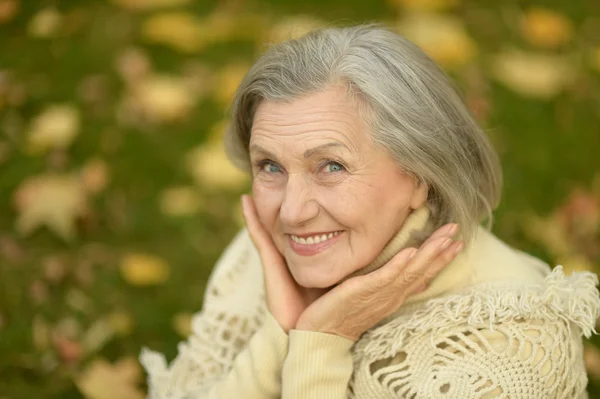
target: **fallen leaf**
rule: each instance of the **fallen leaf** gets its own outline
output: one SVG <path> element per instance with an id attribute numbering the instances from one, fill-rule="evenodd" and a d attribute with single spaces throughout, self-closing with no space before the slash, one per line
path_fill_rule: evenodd
<path id="1" fill-rule="evenodd" d="M 41 263 L 43 271 L 44 276 L 46 280 L 55 285 L 60 283 L 64 280 L 67 275 L 68 271 L 67 266 L 64 259 L 56 256 L 50 256 L 42 259 Z"/>
<path id="2" fill-rule="evenodd" d="M 450 16 L 436 14 L 418 13 L 410 13 L 399 22 L 399 31 L 418 46 L 434 60 L 443 66 L 451 69 L 460 68 L 464 66 L 474 58 L 477 53 L 477 48 L 473 39 L 469 36 L 463 23 L 460 19 Z"/>
<path id="3" fill-rule="evenodd" d="M 32 336 L 33 346 L 39 351 L 43 351 L 48 348 L 50 341 L 50 329 L 48 324 L 42 316 L 38 314 L 34 316 L 32 324 Z"/>
<path id="4" fill-rule="evenodd" d="M 48 287 L 46 283 L 40 280 L 35 280 L 30 283 L 29 289 L 29 297 L 34 305 L 41 305 L 48 302 L 49 297 L 49 292 Z"/>
<path id="5" fill-rule="evenodd" d="M 19 2 L 16 0 L 0 0 L 0 24 L 6 23 L 12 20 L 17 13 L 19 9 Z"/>
<path id="6" fill-rule="evenodd" d="M 126 336 L 132 333 L 134 326 L 134 321 L 131 315 L 124 311 L 114 311 L 108 315 L 108 321 L 117 336 L 122 337 Z"/>
<path id="7" fill-rule="evenodd" d="M 71 308 L 86 314 L 92 313 L 93 307 L 93 303 L 89 297 L 82 291 L 76 288 L 72 288 L 67 291 L 64 301 Z"/>
<path id="8" fill-rule="evenodd" d="M 600 227 L 600 198 L 588 191 L 581 188 L 576 188 L 570 194 L 565 203 L 556 210 L 556 213 L 565 228 L 578 235 L 591 235 L 596 233 Z"/>
<path id="9" fill-rule="evenodd" d="M 193 187 L 185 186 L 166 188 L 161 194 L 159 200 L 159 204 L 161 212 L 166 215 L 175 217 L 192 215 L 198 212 L 203 206 L 203 199 Z"/>
<path id="10" fill-rule="evenodd" d="M 522 217 L 522 227 L 527 237 L 533 241 L 543 245 L 548 252 L 556 258 L 561 258 L 573 253 L 568 234 L 556 216 L 552 216 L 547 218 L 542 218 L 536 215 L 529 214 Z"/>
<path id="11" fill-rule="evenodd" d="M 148 56 L 145 51 L 139 48 L 131 47 L 120 52 L 115 61 L 115 68 L 120 77 L 129 84 L 133 84 L 146 78 L 150 74 L 152 67 Z"/>
<path id="12" fill-rule="evenodd" d="M 130 284 L 136 286 L 144 286 L 161 284 L 168 280 L 170 273 L 170 267 L 164 260 L 156 256 L 142 253 L 131 253 L 124 256 L 120 265 L 121 274 L 124 280 Z"/>
<path id="13" fill-rule="evenodd" d="M 562 265 L 567 275 L 573 272 L 583 272 L 581 271 L 595 272 L 595 268 L 592 262 L 584 256 L 580 254 L 572 254 L 574 255 L 565 256 L 557 259 L 557 264 Z"/>
<path id="14" fill-rule="evenodd" d="M 277 43 L 297 38 L 302 36 L 310 32 L 325 26 L 326 24 L 322 21 L 310 16 L 304 15 L 298 15 L 291 17 L 284 17 L 273 24 L 268 31 L 264 41 L 268 43 Z"/>
<path id="15" fill-rule="evenodd" d="M 115 331 L 108 318 L 100 318 L 93 323 L 83 335 L 81 345 L 87 354 L 96 352 L 103 348 L 115 335 Z"/>
<path id="16" fill-rule="evenodd" d="M 75 220 L 87 212 L 87 200 L 82 186 L 78 179 L 70 175 L 55 175 L 49 174 L 27 178 L 18 188 L 14 196 L 15 206 L 19 214 L 16 224 L 17 233 L 25 236 L 30 234 L 36 229 L 44 225 L 60 237 L 68 241 L 75 237 Z"/>
<path id="17" fill-rule="evenodd" d="M 192 92 L 185 79 L 181 77 L 165 75 L 153 75 L 139 82 L 130 88 L 120 108 L 121 115 L 130 123 L 140 120 L 156 124 L 159 123 L 168 123 L 183 120 L 189 116 L 197 100 L 197 93 Z"/>
<path id="18" fill-rule="evenodd" d="M 459 4 L 461 2 L 458 0 L 388 0 L 392 5 L 406 10 L 415 11 L 440 11 L 448 9 L 453 7 Z"/>
<path id="19" fill-rule="evenodd" d="M 219 32 L 211 29 L 205 25 L 201 19 L 189 13 L 181 11 L 173 11 L 152 15 L 142 24 L 141 31 L 141 35 L 143 39 L 149 42 L 163 44 L 185 53 L 194 53 L 200 51 L 207 45 L 214 41 L 214 36 Z"/>
<path id="20" fill-rule="evenodd" d="M 550 99 L 564 90 L 573 80 L 575 76 L 574 66 L 568 59 L 563 56 L 526 52 L 518 50 L 508 50 L 493 57 L 491 68 L 492 76 L 509 88 L 522 96 L 540 99 Z"/>
<path id="21" fill-rule="evenodd" d="M 218 74 L 215 77 L 215 82 L 214 86 L 215 90 L 215 98 L 221 106 L 226 107 L 230 104 L 237 89 L 243 78 L 249 69 L 249 65 L 238 63 L 234 63 L 225 66 L 219 70 Z"/>
<path id="22" fill-rule="evenodd" d="M 42 113 L 33 119 L 29 129 L 27 146 L 30 153 L 40 153 L 52 149 L 68 147 L 76 137 L 79 132 L 80 126 L 80 119 L 79 112 L 72 104 L 62 104 L 58 105 L 52 105 L 43 110 Z"/>
<path id="23" fill-rule="evenodd" d="M 104 160 L 97 158 L 87 161 L 81 171 L 81 178 L 84 189 L 91 194 L 97 194 L 103 191 L 108 184 L 109 178 L 108 166 Z"/>
<path id="24" fill-rule="evenodd" d="M 174 315 L 172 319 L 172 324 L 173 328 L 181 337 L 186 338 L 192 333 L 192 323 L 193 313 L 179 313 Z"/>
<path id="25" fill-rule="evenodd" d="M 600 381 L 600 350 L 595 345 L 586 342 L 584 346 L 584 362 L 587 373 L 592 379 L 596 381 Z"/>
<path id="26" fill-rule="evenodd" d="M 88 399 L 143 399 L 145 396 L 139 387 L 141 376 L 141 369 L 137 361 L 131 357 L 127 357 L 120 360 L 113 365 L 102 359 L 96 359 L 90 363 L 82 373 L 75 378 L 75 383 L 83 395 Z"/>
<path id="27" fill-rule="evenodd" d="M 598 72 L 600 72 L 600 46 L 595 46 L 597 47 L 592 48 L 588 56 L 591 67 L 595 69 Z"/>
<path id="28" fill-rule="evenodd" d="M 54 8 L 44 8 L 36 13 L 28 23 L 28 34 L 37 38 L 51 38 L 57 35 L 62 23 L 62 16 L 60 12 Z"/>
<path id="29" fill-rule="evenodd" d="M 235 167 L 233 165 L 226 156 L 223 144 L 219 142 L 199 146 L 192 150 L 186 155 L 187 167 L 189 172 L 194 178 L 197 185 L 206 189 L 238 190 L 246 185 L 249 179 L 248 175 Z"/>
<path id="30" fill-rule="evenodd" d="M 181 6 L 187 4 L 191 2 L 191 0 L 111 0 L 115 5 L 134 11 L 144 11 L 157 9 L 171 7 Z"/>
<path id="31" fill-rule="evenodd" d="M 567 43 L 571 40 L 573 33 L 573 27 L 571 22 L 567 17 L 560 13 L 549 9 L 534 7 L 525 12 L 521 22 L 521 32 L 523 36 L 530 44 L 544 48 L 557 48 Z"/>
<path id="32" fill-rule="evenodd" d="M 54 347 L 60 358 L 64 363 L 73 363 L 78 361 L 82 358 L 83 352 L 81 345 L 78 341 L 64 337 L 58 337 L 54 342 Z"/>

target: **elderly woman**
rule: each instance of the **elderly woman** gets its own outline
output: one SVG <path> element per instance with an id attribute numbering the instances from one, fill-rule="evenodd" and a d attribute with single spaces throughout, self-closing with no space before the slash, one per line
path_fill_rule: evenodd
<path id="1" fill-rule="evenodd" d="M 582 354 L 582 335 L 590 337 L 600 310 L 596 276 L 587 272 L 565 276 L 560 266 L 551 271 L 546 264 L 505 244 L 480 225 L 498 205 L 501 188 L 501 170 L 496 154 L 442 71 L 418 48 L 393 32 L 371 26 L 319 30 L 299 39 L 275 45 L 260 58 L 242 81 L 233 103 L 233 119 L 226 138 L 232 159 L 252 174 L 252 197 L 242 197 L 247 230 L 240 232 L 221 257 L 209 281 L 203 310 L 193 319 L 193 336 L 179 346 L 179 354 L 169 368 L 162 356 L 144 349 L 141 360 L 149 373 L 150 398 L 206 398 L 256 399 L 277 398 L 462 398 L 585 398 L 587 381 Z"/>

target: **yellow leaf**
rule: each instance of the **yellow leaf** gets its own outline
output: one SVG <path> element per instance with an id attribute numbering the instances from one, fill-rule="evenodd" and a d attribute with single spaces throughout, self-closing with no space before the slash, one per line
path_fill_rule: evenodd
<path id="1" fill-rule="evenodd" d="M 178 187 L 172 187 L 167 189 L 162 192 L 159 201 L 161 211 L 166 215 L 171 216 L 183 216 L 195 214 L 203 207 L 203 200 L 193 187 L 183 186 Z"/>
<path id="2" fill-rule="evenodd" d="M 524 38 L 533 45 L 544 48 L 555 48 L 564 45 L 570 41 L 573 33 L 573 27 L 571 21 L 561 14 L 553 10 L 535 7 L 526 12 L 521 22 L 521 31 Z"/>
<path id="3" fill-rule="evenodd" d="M 17 0 L 0 0 L 0 24 L 6 23 L 13 19 L 13 18 L 17 13 L 19 8 L 19 4 Z"/>
<path id="4" fill-rule="evenodd" d="M 44 8 L 36 13 L 28 23 L 28 32 L 31 36 L 39 38 L 51 38 L 57 35 L 62 23 L 62 15 L 54 8 Z"/>
<path id="5" fill-rule="evenodd" d="M 536 215 L 526 215 L 522 218 L 523 224 L 522 224 L 525 234 L 532 240 L 544 246 L 547 251 L 556 258 L 562 258 L 573 252 L 569 240 L 568 235 L 563 226 L 556 216 L 544 219 Z"/>
<path id="6" fill-rule="evenodd" d="M 268 43 L 277 43 L 297 38 L 317 29 L 325 26 L 325 23 L 312 17 L 300 15 L 298 16 L 284 18 L 274 24 L 267 33 L 267 35 L 264 40 Z"/>
<path id="7" fill-rule="evenodd" d="M 209 189 L 215 189 L 236 190 L 245 186 L 248 181 L 247 174 L 233 166 L 227 157 L 225 153 L 223 144 L 221 142 L 203 146 L 199 146 L 189 152 L 186 157 L 187 165 L 189 171 L 199 186 Z"/>
<path id="8" fill-rule="evenodd" d="M 102 359 L 96 359 L 75 379 L 75 383 L 83 395 L 88 399 L 143 399 L 145 396 L 138 386 L 141 379 L 141 369 L 137 361 L 132 358 L 123 358 L 113 365 Z"/>
<path id="9" fill-rule="evenodd" d="M 121 262 L 120 268 L 123 279 L 131 285 L 140 286 L 156 285 L 164 283 L 170 277 L 170 266 L 162 259 L 152 255 L 140 253 L 132 253 L 126 255 Z"/>
<path id="10" fill-rule="evenodd" d="M 584 346 L 584 362 L 587 373 L 592 379 L 596 381 L 600 381 L 600 349 L 591 343 L 586 342 Z"/>
<path id="11" fill-rule="evenodd" d="M 456 6 L 461 1 L 457 0 L 388 0 L 393 5 L 405 9 L 415 11 L 439 11 L 447 9 Z"/>
<path id="12" fill-rule="evenodd" d="M 221 68 L 215 79 L 215 97 L 219 103 L 224 107 L 228 106 L 232 100 L 235 93 L 238 87 L 249 68 L 247 64 L 231 64 Z"/>
<path id="13" fill-rule="evenodd" d="M 153 75 L 135 85 L 127 101 L 128 101 L 131 109 L 138 113 L 142 117 L 156 123 L 167 122 L 172 122 L 184 119 L 188 117 L 196 102 L 196 96 L 190 89 L 183 78 L 175 76 L 161 75 Z"/>
<path id="14" fill-rule="evenodd" d="M 399 26 L 400 32 L 426 52 L 431 58 L 446 68 L 461 68 L 474 58 L 477 53 L 476 45 L 472 38 L 467 33 L 462 21 L 454 17 L 441 15 L 422 13 L 411 13 L 401 20 Z"/>
<path id="15" fill-rule="evenodd" d="M 73 106 L 69 104 L 63 104 L 59 105 L 52 105 L 43 110 L 42 113 L 33 119 L 28 134 L 28 139 L 27 146 L 30 153 L 39 153 L 51 149 L 68 147 L 73 141 L 79 132 L 80 124 L 80 120 L 79 111 Z"/>
<path id="16" fill-rule="evenodd" d="M 108 166 L 104 160 L 96 158 L 87 162 L 82 169 L 81 174 L 82 183 L 86 191 L 92 194 L 96 194 L 104 190 L 108 183 L 109 179 Z"/>
<path id="17" fill-rule="evenodd" d="M 566 57 L 527 52 L 516 50 L 509 50 L 494 56 L 492 67 L 492 76 L 512 90 L 523 96 L 541 99 L 550 99 L 563 91 L 565 87 L 571 83 L 575 76 L 575 70 L 573 65 Z"/>
<path id="18" fill-rule="evenodd" d="M 172 325 L 174 330 L 181 336 L 185 338 L 189 336 L 192 332 L 192 324 L 193 314 L 189 313 L 179 313 L 174 315 L 172 319 Z"/>
<path id="19" fill-rule="evenodd" d="M 567 275 L 575 271 L 579 272 L 586 271 L 595 272 L 595 268 L 591 261 L 581 254 L 573 254 L 571 255 L 562 257 L 557 259 L 557 264 L 562 265 Z"/>
<path id="20" fill-rule="evenodd" d="M 213 41 L 216 31 L 209 31 L 200 19 L 188 13 L 179 11 L 158 14 L 150 17 L 143 23 L 141 30 L 142 37 L 149 42 L 164 44 L 182 52 L 189 53 L 197 52 Z"/>
<path id="21" fill-rule="evenodd" d="M 589 56 L 591 66 L 598 72 L 600 72 L 600 46 L 597 46 L 591 50 L 590 57 Z"/>
<path id="22" fill-rule="evenodd" d="M 134 321 L 131 315 L 124 311 L 115 311 L 108 315 L 107 319 L 110 324 L 116 335 L 121 337 L 129 335 L 133 331 L 134 325 Z"/>
<path id="23" fill-rule="evenodd" d="M 44 225 L 57 235 L 66 240 L 72 239 L 75 235 L 75 220 L 87 212 L 87 199 L 80 181 L 71 175 L 41 175 L 26 179 L 18 188 L 14 196 L 15 206 L 19 214 L 16 224 L 17 231 L 22 235 L 29 235 L 36 229 Z"/>
<path id="24" fill-rule="evenodd" d="M 111 0 L 116 5 L 130 10 L 137 11 L 143 11 L 162 8 L 179 6 L 184 5 L 191 2 L 191 0 Z"/>

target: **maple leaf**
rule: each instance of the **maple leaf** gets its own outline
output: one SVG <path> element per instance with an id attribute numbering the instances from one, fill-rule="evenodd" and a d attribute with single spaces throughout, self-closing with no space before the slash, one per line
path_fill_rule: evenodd
<path id="1" fill-rule="evenodd" d="M 193 92 L 185 79 L 179 76 L 163 75 L 151 75 L 146 78 L 139 81 L 132 85 L 126 95 L 120 107 L 120 112 L 126 120 L 137 120 L 148 121 L 152 123 L 164 123 L 175 122 L 187 118 L 191 112 L 196 102 L 199 93 Z"/>
<path id="2" fill-rule="evenodd" d="M 570 41 L 573 33 L 572 23 L 563 15 L 553 10 L 535 7 L 526 12 L 521 22 L 521 31 L 524 38 L 530 43 L 536 46 L 546 48 L 555 48 L 565 44 Z"/>
<path id="3" fill-rule="evenodd" d="M 410 40 L 423 49 L 430 57 L 443 66 L 449 68 L 461 68 L 474 58 L 477 53 L 477 48 L 475 42 L 468 34 L 462 21 L 454 17 L 434 14 L 420 13 L 411 13 L 399 22 L 399 30 Z"/>
<path id="4" fill-rule="evenodd" d="M 79 132 L 80 124 L 80 119 L 78 110 L 73 106 L 69 104 L 57 104 L 49 106 L 45 109 L 36 117 L 32 121 L 28 135 L 28 148 L 30 152 L 37 153 L 56 148 L 67 148 L 73 141 Z"/>
<path id="5" fill-rule="evenodd" d="M 48 174 L 28 178 L 18 187 L 14 196 L 14 203 L 19 214 L 16 224 L 16 231 L 22 235 L 28 235 L 41 226 L 45 226 L 60 237 L 68 241 L 75 237 L 75 223 L 77 218 L 87 213 L 88 207 L 85 192 L 79 180 L 74 175 L 58 175 Z"/>
<path id="6" fill-rule="evenodd" d="M 163 283 L 169 278 L 170 272 L 170 266 L 162 259 L 152 255 L 141 253 L 131 253 L 124 256 L 120 265 L 121 274 L 125 281 L 132 285 L 141 286 L 154 285 Z"/>
<path id="7" fill-rule="evenodd" d="M 143 11 L 162 8 L 178 6 L 184 5 L 192 1 L 190 0 L 112 0 L 113 3 L 118 6 L 134 11 Z"/>
<path id="8" fill-rule="evenodd" d="M 492 71 L 492 76 L 512 90 L 526 97 L 545 99 L 549 99 L 560 93 L 566 86 L 572 82 L 575 75 L 574 65 L 567 58 L 563 56 L 526 52 L 515 50 L 508 50 L 497 55 L 493 58 Z"/>
<path id="9" fill-rule="evenodd" d="M 161 193 L 159 205 L 161 210 L 165 215 L 174 216 L 185 216 L 197 213 L 203 205 L 203 200 L 193 187 L 183 186 L 172 187 L 165 190 Z"/>
<path id="10" fill-rule="evenodd" d="M 198 186 L 211 189 L 235 190 L 245 186 L 248 181 L 247 174 L 233 166 L 227 157 L 222 143 L 218 142 L 199 146 L 193 149 L 187 154 L 186 158 L 188 170 L 194 178 Z"/>
<path id="11" fill-rule="evenodd" d="M 408 10 L 419 11 L 439 11 L 447 9 L 455 6 L 460 3 L 460 0 L 387 0 L 391 4 Z"/>
<path id="12" fill-rule="evenodd" d="M 113 364 L 101 359 L 96 359 L 75 379 L 75 383 L 83 395 L 88 399 L 144 399 L 144 394 L 138 386 L 141 378 L 141 369 L 137 361 L 130 357 L 126 357 Z"/>

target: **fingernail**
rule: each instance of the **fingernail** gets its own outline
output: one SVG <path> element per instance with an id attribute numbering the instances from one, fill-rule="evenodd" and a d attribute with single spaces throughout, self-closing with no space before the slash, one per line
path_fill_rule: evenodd
<path id="1" fill-rule="evenodd" d="M 409 255 L 408 260 L 412 259 L 416 254 L 417 253 L 417 249 L 413 249 L 411 253 Z"/>
<path id="2" fill-rule="evenodd" d="M 456 255 L 463 249 L 464 245 L 464 243 L 463 242 L 459 242 L 459 243 L 454 250 L 454 255 Z"/>
<path id="3" fill-rule="evenodd" d="M 452 242 L 453 241 L 449 238 L 447 238 L 441 243 L 440 248 L 442 249 L 446 249 Z"/>
<path id="4" fill-rule="evenodd" d="M 458 231 L 458 224 L 452 224 L 448 230 L 448 234 L 452 236 L 453 235 Z"/>

